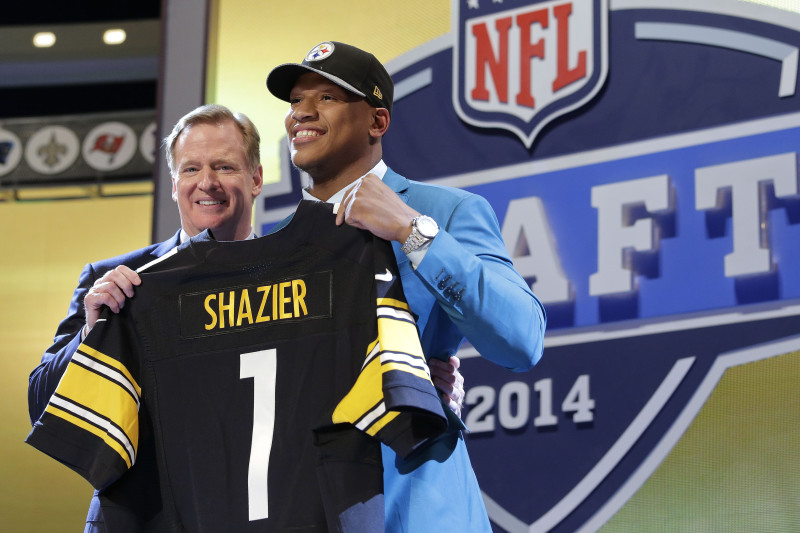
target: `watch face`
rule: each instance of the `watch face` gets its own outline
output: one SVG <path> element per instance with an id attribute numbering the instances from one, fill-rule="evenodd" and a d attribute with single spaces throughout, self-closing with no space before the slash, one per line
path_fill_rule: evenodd
<path id="1" fill-rule="evenodd" d="M 423 216 L 418 218 L 416 224 L 418 230 L 424 237 L 428 238 L 432 238 L 437 234 L 438 230 L 438 226 L 435 221 L 431 218 L 427 216 Z"/>

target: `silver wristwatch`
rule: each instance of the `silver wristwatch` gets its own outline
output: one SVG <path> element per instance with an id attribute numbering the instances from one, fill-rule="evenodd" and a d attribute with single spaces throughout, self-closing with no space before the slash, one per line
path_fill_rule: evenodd
<path id="1" fill-rule="evenodd" d="M 402 251 L 407 254 L 416 250 L 426 243 L 433 239 L 437 234 L 439 230 L 438 225 L 434 219 L 425 215 L 420 215 L 411 220 L 412 227 L 412 231 L 401 247 Z"/>

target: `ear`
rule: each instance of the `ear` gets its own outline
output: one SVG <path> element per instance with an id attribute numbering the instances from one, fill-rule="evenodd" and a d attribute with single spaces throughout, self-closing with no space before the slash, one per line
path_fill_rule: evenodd
<path id="1" fill-rule="evenodd" d="M 253 181 L 252 194 L 253 200 L 261 193 L 263 185 L 263 167 L 259 164 L 255 172 L 252 177 Z"/>
<path id="2" fill-rule="evenodd" d="M 172 186 L 172 197 L 173 201 L 177 202 L 178 201 L 177 190 L 177 178 L 173 175 L 171 176 Z"/>
<path id="3" fill-rule="evenodd" d="M 385 108 L 373 108 L 372 121 L 369 132 L 370 136 L 377 139 L 381 138 L 387 132 L 390 122 L 390 116 L 388 110 Z"/>

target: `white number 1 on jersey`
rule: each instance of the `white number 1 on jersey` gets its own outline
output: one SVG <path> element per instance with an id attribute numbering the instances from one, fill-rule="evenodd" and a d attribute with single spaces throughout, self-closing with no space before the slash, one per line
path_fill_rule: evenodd
<path id="1" fill-rule="evenodd" d="M 248 475 L 249 521 L 264 519 L 268 517 L 268 475 L 269 461 L 273 437 L 275 413 L 276 367 L 276 349 L 240 354 L 240 379 L 254 378 L 253 430 Z"/>

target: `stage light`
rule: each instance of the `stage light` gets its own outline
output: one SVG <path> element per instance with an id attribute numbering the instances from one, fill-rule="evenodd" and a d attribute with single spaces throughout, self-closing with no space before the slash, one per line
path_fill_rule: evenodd
<path id="1" fill-rule="evenodd" d="M 56 41 L 56 37 L 54 33 L 50 32 L 39 32 L 34 35 L 33 39 L 33 43 L 35 47 L 43 48 L 50 47 L 54 45 Z"/>
<path id="2" fill-rule="evenodd" d="M 104 32 L 103 39 L 104 42 L 109 45 L 117 45 L 123 43 L 126 39 L 126 34 L 125 30 L 116 28 L 118 29 L 109 29 Z"/>

